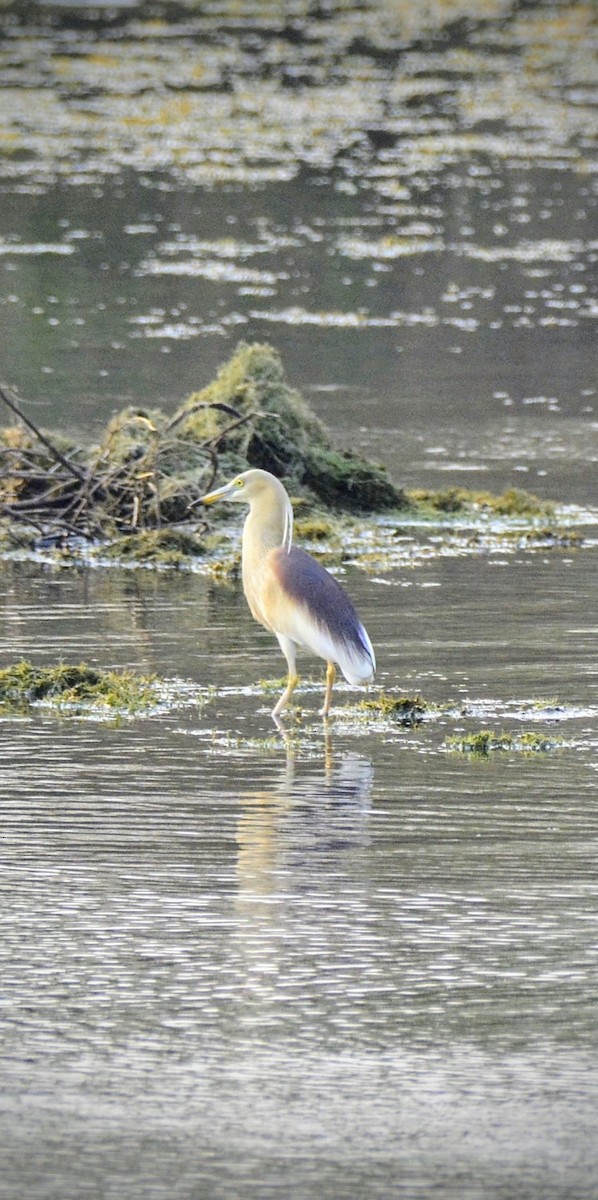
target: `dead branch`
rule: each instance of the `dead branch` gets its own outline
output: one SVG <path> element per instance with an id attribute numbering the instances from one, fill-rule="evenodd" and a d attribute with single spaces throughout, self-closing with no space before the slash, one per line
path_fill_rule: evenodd
<path id="1" fill-rule="evenodd" d="M 0 384 L 0 396 L 5 403 L 34 434 L 37 439 L 43 444 L 50 453 L 69 473 L 73 475 L 82 483 L 85 478 L 84 473 L 67 459 L 41 430 L 36 426 L 32 420 L 23 413 L 16 399 L 11 397 L 7 385 Z"/>

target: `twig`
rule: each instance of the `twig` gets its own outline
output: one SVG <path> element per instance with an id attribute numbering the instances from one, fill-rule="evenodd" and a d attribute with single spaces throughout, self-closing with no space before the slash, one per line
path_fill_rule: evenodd
<path id="1" fill-rule="evenodd" d="M 180 423 L 181 423 L 194 413 L 202 409 L 214 409 L 222 411 L 236 418 L 240 419 L 243 415 L 231 406 L 223 402 L 203 402 L 196 403 L 187 409 L 175 415 L 165 426 L 164 432 L 169 432 Z"/>
<path id="2" fill-rule="evenodd" d="M 52 508 L 54 505 L 67 500 L 63 490 L 53 487 L 42 494 L 22 500 L 15 500 L 12 506 L 15 512 L 36 511 L 47 511 L 48 507 Z"/>
<path id="3" fill-rule="evenodd" d="M 7 386 L 0 384 L 0 396 L 6 404 L 29 428 L 48 450 L 51 454 L 69 473 L 73 475 L 82 483 L 85 479 L 85 474 L 68 460 L 21 410 L 17 402 L 9 394 Z"/>
<path id="4" fill-rule="evenodd" d="M 240 417 L 226 427 L 219 433 L 202 444 L 202 448 L 210 448 L 216 446 L 227 435 L 235 429 L 248 422 L 255 417 L 263 415 L 256 411 Z"/>
<path id="5" fill-rule="evenodd" d="M 0 513 L 9 517 L 13 520 L 17 520 L 20 524 L 30 525 L 34 528 L 37 529 L 40 534 L 43 534 L 43 526 L 29 516 L 22 516 L 19 512 L 14 510 L 10 505 L 2 502 L 0 505 Z M 10 537 L 11 535 L 11 530 L 7 530 Z"/>

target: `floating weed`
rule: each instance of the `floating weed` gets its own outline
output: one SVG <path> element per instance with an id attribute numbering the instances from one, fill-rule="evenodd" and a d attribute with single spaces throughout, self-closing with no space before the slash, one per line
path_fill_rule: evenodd
<path id="1" fill-rule="evenodd" d="M 268 695 L 280 692 L 286 687 L 287 681 L 287 677 L 281 677 L 277 679 L 259 679 L 256 685 L 260 692 Z"/>
<path id="2" fill-rule="evenodd" d="M 317 516 L 307 516 L 295 520 L 294 525 L 294 531 L 296 536 L 300 539 L 307 541 L 324 541 L 338 536 L 338 524 L 333 523 L 333 520 Z"/>
<path id="3" fill-rule="evenodd" d="M 26 661 L 21 661 L 0 671 L 0 704 L 6 710 L 21 709 L 29 705 L 42 704 L 59 709 L 82 710 L 94 709 L 131 714 L 150 711 L 159 705 L 161 698 L 157 680 L 153 677 L 139 675 L 131 671 L 102 670 L 83 663 L 75 665 L 65 664 L 38 669 Z"/>
<path id="4" fill-rule="evenodd" d="M 394 696 L 383 692 L 376 698 L 361 701 L 357 706 L 363 713 L 371 713 L 377 717 L 390 718 L 394 722 L 404 726 L 411 727 L 420 723 L 429 709 L 428 703 L 419 695 L 413 697 L 407 696 Z"/>
<path id="5" fill-rule="evenodd" d="M 448 751 L 466 753 L 484 757 L 496 751 L 522 752 L 528 754 L 553 751 L 562 748 L 566 743 L 562 738 L 530 731 L 517 733 L 483 730 L 469 734 L 449 736 L 445 741 L 444 746 Z"/>
<path id="6" fill-rule="evenodd" d="M 500 516 L 509 517 L 543 517 L 554 516 L 555 506 L 553 502 L 543 500 L 524 489 L 514 488 L 507 489 L 504 493 L 496 495 L 487 491 L 467 489 L 462 487 L 451 487 L 443 490 L 414 489 L 408 492 L 407 497 L 410 503 L 423 512 L 428 511 L 439 513 L 462 513 L 475 508 Z"/>
<path id="7" fill-rule="evenodd" d="M 468 699 L 446 710 L 448 715 L 456 719 L 466 718 L 480 722 L 504 720 L 531 723 L 547 722 L 556 723 L 593 719 L 598 718 L 598 707 L 594 705 L 563 705 L 556 698 L 542 699 L 536 697 L 526 700 Z"/>
<path id="8" fill-rule="evenodd" d="M 237 584 L 240 578 L 241 572 L 241 556 L 237 553 L 216 560 L 212 560 L 207 563 L 207 569 L 208 573 L 214 582 L 221 586 L 230 587 Z"/>
<path id="9" fill-rule="evenodd" d="M 229 754 L 233 753 L 252 756 L 262 754 L 270 755 L 274 752 L 280 752 L 282 742 L 279 734 L 274 733 L 261 737 L 246 737 L 229 733 L 222 733 L 212 730 L 209 741 L 210 749 L 215 753 Z"/>
<path id="10" fill-rule="evenodd" d="M 201 690 L 195 685 L 175 680 L 161 680 L 154 676 L 145 676 L 129 670 L 104 670 L 85 663 L 67 664 L 38 668 L 23 660 L 0 670 L 0 711 L 4 714 L 26 713 L 32 706 L 42 706 L 64 713 L 119 717 L 145 715 L 191 705 L 203 705 L 209 698 L 206 690 Z"/>
<path id="11" fill-rule="evenodd" d="M 545 527 L 525 530 L 506 530 L 502 536 L 507 540 L 514 539 L 521 548 L 536 549 L 571 548 L 576 549 L 582 547 L 585 540 L 584 536 L 579 530 L 560 527 Z"/>
<path id="12" fill-rule="evenodd" d="M 120 561 L 158 566 L 179 567 L 186 565 L 191 559 L 205 555 L 205 543 L 191 534 L 174 528 L 146 530 L 118 537 L 102 549 L 103 556 Z"/>

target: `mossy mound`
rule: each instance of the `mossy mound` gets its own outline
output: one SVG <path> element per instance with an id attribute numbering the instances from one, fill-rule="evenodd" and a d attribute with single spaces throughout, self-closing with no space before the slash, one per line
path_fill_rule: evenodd
<path id="1" fill-rule="evenodd" d="M 183 436 L 191 436 L 199 443 L 218 442 L 219 474 L 224 478 L 250 466 L 265 469 L 282 478 L 291 486 L 305 486 L 328 506 L 371 511 L 399 507 L 405 503 L 404 494 L 392 482 L 384 469 L 351 452 L 343 453 L 333 450 L 327 429 L 297 391 L 289 386 L 279 354 L 269 344 L 241 344 L 231 360 L 222 367 L 215 380 L 204 390 L 189 397 L 174 418 Z"/>
<path id="2" fill-rule="evenodd" d="M 327 447 L 315 447 L 308 450 L 304 456 L 302 482 L 308 485 L 321 501 L 332 507 L 362 511 L 379 511 L 384 509 L 405 507 L 406 502 L 404 494 L 394 487 L 383 468 L 372 465 L 352 451 L 339 452 Z"/>
<path id="3" fill-rule="evenodd" d="M 44 703 L 60 708 L 97 708 L 126 713 L 138 712 L 154 707 L 159 701 L 159 692 L 154 680 L 129 671 L 101 670 L 82 663 L 77 665 L 61 664 L 53 667 L 37 668 L 27 661 L 22 661 L 0 670 L 0 706 L 9 710 L 22 710 L 31 704 Z"/>
<path id="4" fill-rule="evenodd" d="M 242 343 L 211 384 L 187 398 L 172 416 L 157 408 L 127 407 L 109 421 L 97 445 L 85 448 L 36 427 L 11 391 L 0 384 L 0 395 L 19 423 L 0 431 L 0 511 L 8 523 L 25 524 L 39 531 L 40 540 L 74 535 L 100 541 L 121 534 L 139 538 L 141 533 L 188 520 L 193 503 L 218 482 L 252 466 L 267 469 L 294 488 L 335 508 L 370 512 L 404 505 L 404 496 L 384 471 L 356 454 L 334 451 L 328 431 L 303 398 L 287 382 L 279 354 L 269 345 Z M 150 560 L 155 555 L 140 543 L 120 547 L 122 556 Z"/>

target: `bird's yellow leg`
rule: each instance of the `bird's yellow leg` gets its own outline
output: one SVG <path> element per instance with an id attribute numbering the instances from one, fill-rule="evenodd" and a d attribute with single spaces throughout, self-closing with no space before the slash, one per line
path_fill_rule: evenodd
<path id="1" fill-rule="evenodd" d="M 288 677 L 287 686 L 277 703 L 271 714 L 276 722 L 278 716 L 288 703 L 293 692 L 299 680 L 296 670 L 296 647 L 292 640 L 281 634 L 276 634 L 277 638 L 287 662 L 288 670 Z"/>
<path id="2" fill-rule="evenodd" d="M 326 680 L 326 687 L 324 703 L 321 714 L 324 718 L 328 717 L 330 711 L 332 699 L 332 692 L 337 673 L 334 663 L 328 661 L 327 665 Z"/>
<path id="3" fill-rule="evenodd" d="M 289 672 L 287 686 L 278 701 L 275 707 L 272 711 L 272 717 L 276 719 L 280 713 L 287 705 L 295 688 L 299 681 L 299 677 L 297 674 Z"/>

